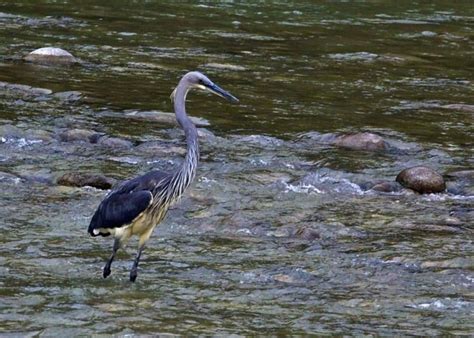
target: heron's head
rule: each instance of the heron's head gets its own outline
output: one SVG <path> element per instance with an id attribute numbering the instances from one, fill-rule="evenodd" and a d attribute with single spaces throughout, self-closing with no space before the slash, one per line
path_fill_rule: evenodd
<path id="1" fill-rule="evenodd" d="M 180 86 L 184 86 L 186 93 L 190 89 L 195 88 L 203 90 L 208 91 L 221 97 L 233 103 L 239 102 L 239 100 L 231 94 L 221 88 L 211 81 L 208 77 L 201 73 L 196 71 L 191 71 L 193 72 L 189 72 L 183 76 L 178 85 L 172 93 L 170 97 L 173 101 L 177 90 Z"/>

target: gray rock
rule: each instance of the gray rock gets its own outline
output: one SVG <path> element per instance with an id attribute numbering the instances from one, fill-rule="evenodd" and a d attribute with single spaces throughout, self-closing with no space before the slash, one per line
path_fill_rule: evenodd
<path id="1" fill-rule="evenodd" d="M 238 71 L 245 71 L 246 69 L 246 68 L 240 65 L 227 64 L 221 63 L 208 63 L 204 65 L 204 67 L 213 68 L 221 70 Z"/>
<path id="2" fill-rule="evenodd" d="M 388 149 L 388 145 L 381 136 L 371 133 L 363 132 L 365 133 L 359 133 L 339 136 L 334 139 L 333 144 L 337 146 L 356 150 L 377 151 L 383 151 Z"/>
<path id="3" fill-rule="evenodd" d="M 474 113 L 474 105 L 464 104 L 447 104 L 449 105 L 445 105 L 441 106 L 441 108 L 446 109 L 459 111 L 463 112 Z"/>
<path id="4" fill-rule="evenodd" d="M 16 138 L 23 137 L 24 133 L 22 130 L 15 126 L 10 124 L 0 125 L 0 138 L 6 139 L 11 138 Z"/>
<path id="5" fill-rule="evenodd" d="M 294 237 L 310 241 L 316 240 L 321 238 L 320 233 L 316 230 L 306 226 L 302 226 L 302 227 L 297 228 L 292 235 Z"/>
<path id="6" fill-rule="evenodd" d="M 46 64 L 59 64 L 61 65 L 78 63 L 79 61 L 73 55 L 66 51 L 60 48 L 48 47 L 44 47 L 35 50 L 28 54 L 24 59 L 29 62 L 39 63 Z"/>
<path id="7" fill-rule="evenodd" d="M 420 193 L 436 193 L 445 191 L 446 187 L 445 181 L 442 176 L 432 169 L 424 166 L 417 166 L 405 169 L 398 174 L 395 180 L 405 187 L 411 189 Z"/>
<path id="8" fill-rule="evenodd" d="M 182 147 L 175 146 L 171 144 L 158 141 L 148 141 L 150 142 L 145 142 L 137 146 L 136 149 L 139 153 L 153 154 L 166 155 L 170 154 L 179 155 L 184 155 L 186 152 L 186 148 Z"/>
<path id="9" fill-rule="evenodd" d="M 63 175 L 57 179 L 57 184 L 62 185 L 68 186 L 77 187 L 89 186 L 104 190 L 109 189 L 116 183 L 115 179 L 107 177 L 103 175 L 88 174 L 82 173 L 77 173 L 71 172 L 73 173 L 67 173 Z"/>
<path id="10" fill-rule="evenodd" d="M 388 193 L 393 192 L 399 192 L 402 188 L 402 187 L 398 182 L 390 181 L 383 181 L 385 182 L 380 182 L 371 187 L 371 190 L 380 192 L 384 192 Z"/>
<path id="11" fill-rule="evenodd" d="M 82 93 L 78 91 L 67 91 L 63 92 L 59 92 L 53 94 L 54 97 L 62 101 L 72 102 L 80 100 L 82 96 Z"/>
<path id="12" fill-rule="evenodd" d="M 456 171 L 445 174 L 450 178 L 463 179 L 471 181 L 474 180 L 474 170 L 459 170 L 461 171 Z"/>
<path id="13" fill-rule="evenodd" d="M 44 88 L 32 87 L 28 85 L 19 84 L 15 84 L 4 82 L 0 83 L 0 88 L 2 88 L 15 92 L 19 92 L 24 95 L 40 96 L 41 95 L 50 95 L 52 92 L 52 90 Z"/>
<path id="14" fill-rule="evenodd" d="M 177 123 L 176 118 L 174 113 L 169 113 L 158 111 L 131 111 L 125 114 L 125 115 L 130 118 L 155 122 L 167 124 L 172 124 L 176 125 Z M 194 117 L 190 117 L 191 121 L 198 127 L 205 127 L 210 126 L 210 123 L 206 120 L 202 118 Z"/>
<path id="15" fill-rule="evenodd" d="M 72 129 L 64 131 L 63 132 L 59 134 L 59 139 L 64 142 L 72 142 L 76 141 L 89 142 L 93 142 L 95 138 L 96 139 L 99 134 L 95 132 L 90 130 L 80 129 Z"/>
<path id="16" fill-rule="evenodd" d="M 97 143 L 108 147 L 115 148 L 129 148 L 133 147 L 133 143 L 127 140 L 115 137 L 111 137 L 105 136 L 100 138 L 99 139 Z"/>

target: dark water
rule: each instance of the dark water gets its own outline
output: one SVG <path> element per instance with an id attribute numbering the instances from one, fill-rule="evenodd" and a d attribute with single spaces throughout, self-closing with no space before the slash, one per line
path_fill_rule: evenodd
<path id="1" fill-rule="evenodd" d="M 9 1 L 0 3 L 0 141 L 0 333 L 13 335 L 146 334 L 348 334 L 405 335 L 473 334 L 474 288 L 473 228 L 474 200 L 472 177 L 460 179 L 451 173 L 473 169 L 474 7 L 470 2 L 403 3 L 393 2 L 347 3 L 207 3 L 185 4 L 126 1 Z M 101 269 L 111 250 L 111 240 L 91 238 L 85 233 L 90 217 L 106 192 L 92 188 L 71 188 L 53 184 L 65 172 L 101 173 L 121 180 L 154 168 L 171 169 L 182 161 L 184 141 L 177 126 L 132 117 L 129 113 L 154 110 L 171 112 L 169 94 L 185 71 L 199 69 L 242 100 L 236 106 L 202 93 L 189 94 L 188 113 L 210 121 L 201 138 L 202 158 L 195 184 L 155 232 L 145 252 L 137 283 L 130 285 L 127 277 L 135 249 L 135 242 L 119 255 L 109 280 L 101 279 Z M 368 184 L 393 179 L 404 168 L 423 164 L 431 167 L 448 179 L 448 193 L 421 195 L 407 192 L 382 193 L 367 189 Z M 330 135 L 364 131 L 381 135 L 391 147 L 387 152 L 345 150 L 322 141 Z M 79 65 L 56 67 L 31 64 L 21 60 L 29 52 L 44 45 L 64 48 L 83 61 Z M 112 147 L 102 143 L 60 141 L 60 133 L 76 127 L 131 141 L 132 147 Z M 53 95 L 65 91 L 80 91 L 82 99 L 66 101 Z M 50 89 L 53 94 L 18 86 L 14 84 Z"/>

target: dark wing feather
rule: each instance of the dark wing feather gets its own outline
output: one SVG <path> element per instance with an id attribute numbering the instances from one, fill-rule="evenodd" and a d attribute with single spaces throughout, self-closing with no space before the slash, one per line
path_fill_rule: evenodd
<path id="1" fill-rule="evenodd" d="M 144 175 L 125 182 L 119 186 L 116 190 L 112 191 L 101 203 L 92 218 L 88 230 L 89 234 L 93 236 L 97 236 L 92 230 L 102 228 L 119 228 L 129 224 L 145 210 L 149 206 L 153 196 L 151 191 L 165 179 L 168 175 L 165 173 L 157 171 L 153 171 Z M 108 234 L 99 233 L 103 236 Z"/>

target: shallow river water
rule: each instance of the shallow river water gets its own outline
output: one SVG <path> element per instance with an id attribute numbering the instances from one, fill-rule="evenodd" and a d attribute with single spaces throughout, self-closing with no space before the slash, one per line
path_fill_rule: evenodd
<path id="1" fill-rule="evenodd" d="M 417 335 L 474 334 L 474 191 L 473 187 L 474 103 L 474 6 L 468 1 L 408 2 L 376 1 L 364 3 L 301 1 L 297 4 L 281 2 L 198 2 L 191 4 L 93 0 L 87 1 L 3 1 L 0 9 L 0 334 L 57 336 L 101 334 L 203 334 L 207 335 L 294 334 L 331 334 Z M 187 113 L 200 119 L 201 161 L 195 183 L 156 230 L 144 252 L 136 284 L 128 282 L 128 272 L 135 254 L 135 241 L 119 254 L 108 279 L 101 278 L 102 268 L 112 249 L 110 238 L 90 238 L 86 231 L 90 218 L 106 191 L 90 187 L 67 187 L 55 183 L 62 174 L 72 172 L 102 174 L 120 181 L 156 168 L 170 171 L 182 161 L 185 143 L 178 125 L 154 120 L 159 112 L 172 112 L 169 95 L 185 71 L 198 69 L 242 101 L 236 106 L 204 93 L 190 93 Z M 393 180 L 402 169 L 416 165 L 428 165 L 446 178 L 447 192 L 422 195 L 403 189 L 390 193 L 370 189 L 377 182 Z M 46 66 L 22 61 L 31 50 L 47 46 L 63 47 L 82 61 L 72 66 Z M 381 152 L 339 148 L 327 140 L 355 132 L 369 132 L 382 136 L 388 146 Z M 95 141 L 63 137 L 74 128 L 98 134 Z"/>

